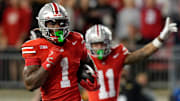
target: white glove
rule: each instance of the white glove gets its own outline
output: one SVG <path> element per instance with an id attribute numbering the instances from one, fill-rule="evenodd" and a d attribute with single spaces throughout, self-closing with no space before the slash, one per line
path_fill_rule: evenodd
<path id="1" fill-rule="evenodd" d="M 176 25 L 178 24 L 174 23 L 170 23 L 170 18 L 168 18 L 170 17 L 166 18 L 166 22 L 164 27 L 162 31 L 159 36 L 159 38 L 154 39 L 152 43 L 155 47 L 159 48 L 163 45 L 163 41 L 167 39 L 170 34 L 170 33 L 175 32 L 177 32 L 177 28 Z"/>
<path id="2" fill-rule="evenodd" d="M 166 40 L 170 34 L 170 33 L 175 32 L 177 32 L 177 27 L 176 26 L 177 24 L 176 23 L 172 23 L 170 22 L 170 18 L 168 17 L 167 16 L 165 25 L 161 33 L 160 32 L 160 36 L 159 36 L 161 40 Z"/>

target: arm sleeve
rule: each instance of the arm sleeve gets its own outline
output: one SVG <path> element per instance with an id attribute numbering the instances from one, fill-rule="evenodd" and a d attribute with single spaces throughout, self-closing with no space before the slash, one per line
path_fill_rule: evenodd
<path id="1" fill-rule="evenodd" d="M 125 59 L 128 55 L 129 54 L 130 54 L 129 50 L 122 44 L 121 44 L 117 47 L 118 49 L 118 53 L 120 53 L 120 58 L 121 56 L 120 60 L 123 64 Z"/>
<path id="2" fill-rule="evenodd" d="M 126 58 L 130 53 L 128 49 L 122 44 L 120 44 L 121 50 L 121 55 L 122 53 L 121 57 L 122 55 L 122 60 L 119 61 L 122 61 L 123 65 L 124 68 L 124 62 Z"/>
<path id="3" fill-rule="evenodd" d="M 122 52 L 125 57 L 129 54 L 130 54 L 129 50 L 123 45 L 121 43 L 122 51 Z"/>

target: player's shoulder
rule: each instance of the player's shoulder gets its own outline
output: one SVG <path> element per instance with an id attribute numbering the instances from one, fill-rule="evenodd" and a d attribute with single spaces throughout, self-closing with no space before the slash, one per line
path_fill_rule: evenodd
<path id="1" fill-rule="evenodd" d="M 72 31 L 73 32 L 69 32 L 69 36 L 74 39 L 76 39 L 83 40 L 84 38 L 82 34 L 81 33 Z"/>
<path id="2" fill-rule="evenodd" d="M 22 47 L 33 46 L 37 46 L 41 44 L 46 42 L 47 41 L 43 38 L 36 38 L 38 39 L 30 40 L 26 41 L 22 46 Z"/>
<path id="3" fill-rule="evenodd" d="M 122 50 L 125 46 L 122 44 L 118 44 L 113 47 L 111 48 L 114 50 Z"/>
<path id="4" fill-rule="evenodd" d="M 121 53 L 125 55 L 129 53 L 128 49 L 122 44 L 119 44 L 117 45 L 112 48 L 113 53 Z"/>
<path id="5" fill-rule="evenodd" d="M 40 50 L 39 45 L 40 47 L 42 43 L 43 44 L 48 43 L 46 42 L 48 41 L 43 38 L 36 38 L 38 39 L 26 41 L 21 47 L 22 51 L 22 55 L 24 58 L 28 58 L 32 57 L 37 56 L 37 53 L 39 53 L 39 48 Z"/>
<path id="6" fill-rule="evenodd" d="M 79 45 L 83 45 L 85 43 L 84 38 L 82 34 L 77 32 L 70 32 L 68 38 L 67 39 L 71 41 L 76 43 L 76 41 Z"/>

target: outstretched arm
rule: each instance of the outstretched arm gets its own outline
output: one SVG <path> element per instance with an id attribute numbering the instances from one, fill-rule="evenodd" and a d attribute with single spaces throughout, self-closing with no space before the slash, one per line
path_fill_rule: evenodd
<path id="1" fill-rule="evenodd" d="M 177 31 L 176 23 L 170 23 L 170 18 L 168 18 L 167 17 L 165 26 L 163 30 L 157 38 L 155 39 L 150 43 L 146 45 L 142 48 L 131 53 L 125 58 L 125 60 L 124 64 L 130 64 L 136 62 L 140 60 L 142 60 L 148 57 L 154 53 L 162 46 L 164 41 L 167 40 L 167 39 L 170 34 L 170 33 L 174 32 L 178 32 Z"/>
<path id="2" fill-rule="evenodd" d="M 150 43 L 146 45 L 142 48 L 129 54 L 128 55 L 125 59 L 124 65 L 125 64 L 127 64 L 136 63 L 134 62 L 142 60 L 148 57 L 152 54 L 156 52 L 158 49 L 159 48 L 155 47 L 152 43 Z"/>

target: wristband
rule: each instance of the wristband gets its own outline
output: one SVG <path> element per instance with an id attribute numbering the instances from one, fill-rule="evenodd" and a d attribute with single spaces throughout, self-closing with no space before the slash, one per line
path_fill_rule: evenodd
<path id="1" fill-rule="evenodd" d="M 163 44 L 157 37 L 156 39 L 154 39 L 152 43 L 156 48 L 160 48 Z"/>

